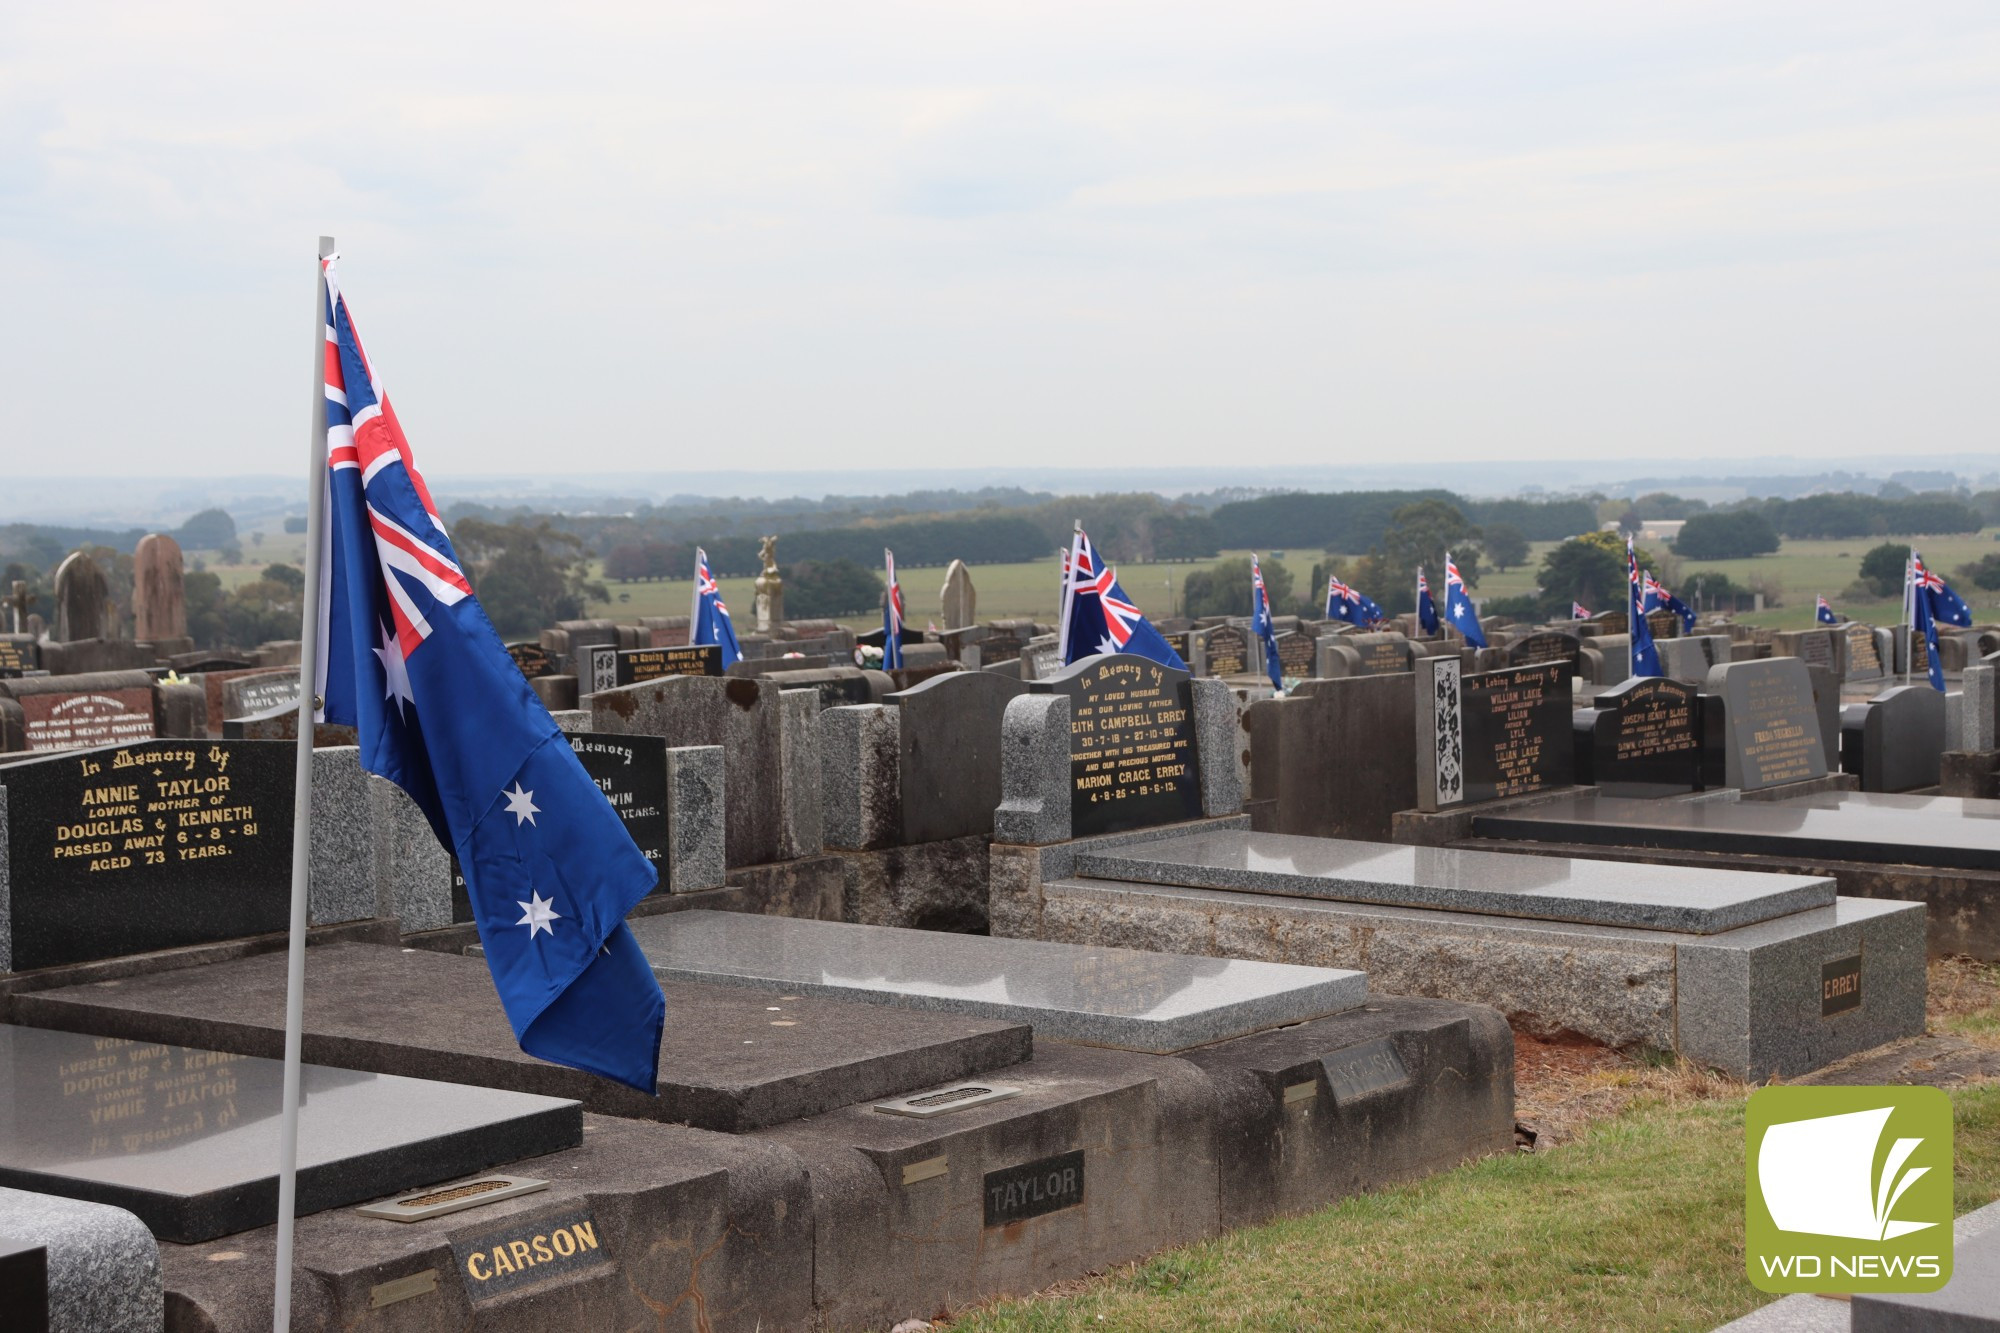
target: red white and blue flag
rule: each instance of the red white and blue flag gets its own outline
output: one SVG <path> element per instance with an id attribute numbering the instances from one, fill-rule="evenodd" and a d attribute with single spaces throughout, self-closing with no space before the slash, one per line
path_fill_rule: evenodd
<path id="1" fill-rule="evenodd" d="M 1427 581 L 1426 573 L 1423 567 L 1419 566 L 1417 572 L 1416 611 L 1420 630 L 1427 635 L 1437 634 L 1440 627 L 1439 615 Z"/>
<path id="2" fill-rule="evenodd" d="M 1589 619 L 1592 613 L 1582 606 L 1580 602 L 1573 600 L 1571 615 L 1572 619 L 1579 620 Z"/>
<path id="3" fill-rule="evenodd" d="M 1448 551 L 1445 559 L 1446 579 L 1446 619 L 1450 626 L 1464 636 L 1468 642 L 1482 648 L 1488 646 L 1474 606 L 1455 562 Z"/>
<path id="4" fill-rule="evenodd" d="M 321 630 L 316 668 L 321 720 L 356 727 L 363 767 L 396 782 L 422 809 L 441 843 L 456 854 L 497 991 L 521 1047 L 531 1055 L 597 1073 L 653 1093 L 665 1005 L 659 986 L 623 918 L 658 882 L 657 874 L 517 668 L 481 608 L 376 373 L 364 354 L 332 258 L 322 260 L 326 294 L 325 410 L 328 466 L 320 596 Z"/>
<path id="5" fill-rule="evenodd" d="M 1824 596 L 1819 594 L 1816 599 L 1816 619 L 1820 624 L 1834 625 L 1839 623 L 1837 616 Z"/>
<path id="6" fill-rule="evenodd" d="M 1102 561 L 1079 523 L 1063 563 L 1064 592 L 1061 607 L 1060 639 L 1065 667 L 1091 656 L 1118 653 L 1134 654 L 1185 672 L 1185 662 L 1124 592 L 1112 567 Z"/>
<path id="7" fill-rule="evenodd" d="M 696 646 L 715 645 L 720 647 L 721 665 L 725 670 L 743 657 L 730 614 L 721 596 L 718 584 L 712 574 L 705 549 L 697 548 L 689 643 Z"/>
<path id="8" fill-rule="evenodd" d="M 1635 677 L 1655 677 L 1663 675 L 1658 653 L 1645 612 L 1645 588 L 1650 579 L 1650 573 L 1643 577 L 1632 542 L 1628 537 L 1627 546 L 1629 597 L 1628 623 L 1630 643 L 1630 674 Z"/>
<path id="9" fill-rule="evenodd" d="M 1329 575 L 1325 612 L 1326 619 L 1336 619 L 1361 626 L 1374 625 L 1384 619 L 1381 607 L 1371 599 L 1332 575 Z"/>
<path id="10" fill-rule="evenodd" d="M 1276 691 L 1282 692 L 1283 688 L 1280 656 L 1275 640 L 1275 630 L 1271 606 L 1258 558 L 1254 552 L 1251 556 L 1253 630 L 1259 636 L 1265 652 L 1268 674 Z"/>
<path id="11" fill-rule="evenodd" d="M 884 621 L 883 670 L 896 670 L 903 666 L 901 643 L 904 609 L 903 600 L 896 574 L 893 552 L 886 547 L 884 553 L 887 576 L 887 587 L 884 600 Z"/>

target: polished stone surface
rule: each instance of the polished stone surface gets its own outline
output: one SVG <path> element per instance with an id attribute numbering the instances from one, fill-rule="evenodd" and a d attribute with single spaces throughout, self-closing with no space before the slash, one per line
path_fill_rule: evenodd
<path id="1" fill-rule="evenodd" d="M 369 945 L 328 945 L 308 948 L 303 1058 L 312 1063 L 574 1098 L 593 1111 L 740 1132 L 1012 1065 L 1029 1057 L 1033 1034 L 1026 1025 L 960 1016 L 915 1015 L 878 1006 L 785 995 L 773 998 L 730 986 L 664 984 L 668 1012 L 654 1096 L 522 1053 L 480 958 Z M 78 985 L 12 997 L 11 1010 L 23 1023 L 265 1056 L 282 1054 L 286 958 L 280 953 L 99 984 Z"/>
<path id="2" fill-rule="evenodd" d="M 636 920 L 631 926 L 656 973 L 666 980 L 709 982 L 866 1000 L 903 1007 L 1031 1022 L 1040 1036 L 1140 1051 L 1169 1052 L 1353 1008 L 1367 997 L 1365 973 L 1312 968 L 786 918 L 696 911 Z"/>
<path id="3" fill-rule="evenodd" d="M 0 1135 L 0 1184 L 127 1207 L 162 1239 L 187 1243 L 267 1224 L 274 1219 L 282 1062 L 177 1046 L 0 1025 L 4 1137 Z M 299 1211 L 314 1212 L 577 1145 L 581 1138 L 581 1107 L 574 1101 L 308 1065 L 303 1072 L 299 1141 Z"/>
<path id="4" fill-rule="evenodd" d="M 1991 1203 L 1956 1220 L 1952 1277 L 1940 1291 L 1929 1293 L 1857 1293 L 1852 1299 L 1852 1333 L 2000 1333 L 2000 1203 Z"/>
<path id="5" fill-rule="evenodd" d="M 722 747 L 716 746 L 667 747 L 665 758 L 668 809 L 665 875 L 673 892 L 695 892 L 722 887 L 726 881 L 725 766 Z"/>
<path id="6" fill-rule="evenodd" d="M 46 1301 L 50 1333 L 155 1333 L 163 1326 L 164 1300 L 159 1244 L 140 1220 L 124 1209 L 36 1192 L 0 1187 L 0 1235 L 34 1240 L 46 1249 Z M 17 1312 L 0 1306 L 0 1327 L 12 1328 L 9 1318 Z"/>
<path id="7" fill-rule="evenodd" d="M 1711 801 L 1686 803 L 1613 798 L 1590 792 L 1561 796 L 1544 803 L 1475 816 L 1473 828 L 1478 837 L 1814 858 L 1965 869 L 2000 869 L 2000 801 L 1849 792 L 1825 792 L 1777 801 Z"/>
<path id="8" fill-rule="evenodd" d="M 1836 887 L 1828 879 L 1407 846 L 1230 830 L 1202 833 L 1079 854 L 1076 873 L 1092 877 L 1534 918 L 1568 922 L 1711 934 L 1833 903 Z"/>
<path id="9" fill-rule="evenodd" d="M 886 696 L 884 702 L 897 708 L 899 717 L 900 842 L 907 845 L 992 833 L 995 810 L 1001 800 L 1001 738 L 1003 717 L 1009 701 L 1028 692 L 1028 683 L 987 672 L 950 672 L 927 679 L 909 689 Z"/>
<path id="10" fill-rule="evenodd" d="M 1202 814 L 1208 818 L 1235 815 L 1242 810 L 1248 738 L 1242 723 L 1242 709 L 1232 689 L 1225 682 L 1210 678 L 1195 678 L 1190 681 L 1202 794 Z"/>
<path id="11" fill-rule="evenodd" d="M 901 717 L 900 708 L 879 704 L 827 707 L 819 715 L 819 744 L 822 772 L 823 845 L 830 850 L 876 850 L 893 844 L 900 833 L 901 814 L 898 755 Z"/>
<path id="12" fill-rule="evenodd" d="M 1043 845 L 1070 840 L 1072 829 L 1070 734 L 1070 700 L 1066 695 L 1032 694 L 1010 700 L 1003 715 L 1002 748 L 1002 799 L 994 814 L 993 835 L 996 842 L 1027 845 Z"/>

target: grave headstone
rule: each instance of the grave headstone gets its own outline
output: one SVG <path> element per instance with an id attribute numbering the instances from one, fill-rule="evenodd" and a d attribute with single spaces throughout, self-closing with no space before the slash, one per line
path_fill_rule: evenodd
<path id="1" fill-rule="evenodd" d="M 1008 702 L 1029 691 L 1027 683 L 984 671 L 946 673 L 884 698 L 899 707 L 899 765 L 901 797 L 901 842 L 910 844 L 992 833 L 993 813 L 1001 798 L 1001 724 Z"/>
<path id="2" fill-rule="evenodd" d="M 66 557 L 58 567 L 55 577 L 56 623 L 54 639 L 61 643 L 107 637 L 111 630 L 104 614 L 109 598 L 109 585 L 103 572 L 88 554 L 79 550 Z"/>
<path id="3" fill-rule="evenodd" d="M 1455 659 L 1427 659 L 1430 677 L 1420 676 L 1415 736 L 1419 757 L 1418 806 L 1428 812 L 1459 802 L 1476 803 L 1568 786 L 1574 782 L 1572 682 L 1566 663 L 1551 663 L 1464 674 Z"/>
<path id="4" fill-rule="evenodd" d="M 564 735 L 586 772 L 620 816 L 629 835 L 655 869 L 657 878 L 649 893 L 670 892 L 667 743 L 659 737 L 585 732 Z M 450 858 L 452 921 L 471 922 L 474 918 L 459 863 L 455 855 Z"/>
<path id="5" fill-rule="evenodd" d="M 1562 631 L 1540 631 L 1524 635 L 1506 646 L 1508 666 L 1538 665 L 1545 663 L 1561 663 L 1567 666 L 1573 676 L 1582 674 L 1580 640 L 1575 634 Z"/>
<path id="6" fill-rule="evenodd" d="M 6 794 L 8 871 L 11 897 L 11 970 L 24 970 L 283 930 L 288 921 L 294 754 L 287 745 L 253 741 L 184 740 L 151 742 L 19 762 L 0 769 Z"/>
<path id="7" fill-rule="evenodd" d="M 948 630 L 976 624 L 977 595 L 968 569 L 962 560 L 954 559 L 948 567 L 944 584 L 941 590 L 941 625 Z"/>
<path id="8" fill-rule="evenodd" d="M 1992 750 L 2000 743 L 2000 735 L 1996 735 L 1996 716 L 2000 716 L 2000 672 L 1989 664 L 1968 665 L 1963 674 L 1957 734 L 1949 738 L 1951 750 L 1980 752 Z"/>
<path id="9" fill-rule="evenodd" d="M 1216 677 L 1226 677 L 1244 674 L 1250 670 L 1249 640 L 1244 631 L 1234 626 L 1224 625 L 1213 627 L 1205 631 L 1197 631 L 1203 662 L 1203 674 Z"/>
<path id="10" fill-rule="evenodd" d="M 1301 679 L 1314 675 L 1316 670 L 1316 641 L 1310 636 L 1298 630 L 1290 630 L 1275 636 L 1282 678 Z"/>
<path id="11" fill-rule="evenodd" d="M 220 716 L 223 721 L 263 716 L 282 708 L 297 708 L 300 676 L 296 669 L 246 673 L 227 680 L 222 686 L 223 702 Z"/>
<path id="12" fill-rule="evenodd" d="M 1872 680 L 1884 678 L 1885 672 L 1874 628 L 1857 622 L 1846 625 L 1840 630 L 1844 675 L 1847 680 Z"/>
<path id="13" fill-rule="evenodd" d="M 1415 690 L 1397 674 L 1354 678 L 1326 678 L 1303 682 L 1286 696 L 1250 702 L 1234 730 L 1233 744 L 1210 748 L 1204 736 L 1203 754 L 1243 752 L 1247 733 L 1252 809 L 1269 811 L 1256 826 L 1286 833 L 1390 841 L 1394 813 L 1416 805 L 1416 756 L 1412 744 Z M 1456 655 L 1422 663 L 1427 672 L 1432 661 L 1460 662 Z"/>
<path id="14" fill-rule="evenodd" d="M 1599 789 L 1611 795 L 1658 796 L 1702 789 L 1703 736 L 1700 693 L 1692 686 L 1666 677 L 1630 679 L 1593 696 L 1592 777 Z"/>
<path id="15" fill-rule="evenodd" d="M 21 707 L 22 748 L 39 751 L 66 750 L 152 738 L 158 732 L 157 686 L 145 672 L 126 671 L 75 675 L 25 677 L 0 684 L 0 694 L 10 697 Z"/>
<path id="16" fill-rule="evenodd" d="M 1656 642 L 1667 640 L 1681 636 L 1682 624 L 1680 617 L 1672 610 L 1660 609 L 1647 613 L 1646 618 L 1652 635 Z"/>
<path id="17" fill-rule="evenodd" d="M 1839 669 L 1839 653 L 1836 637 L 1837 631 L 1830 629 L 1815 629 L 1801 631 L 1779 632 L 1774 639 L 1774 652 L 1797 657 L 1809 665 L 1835 671 Z"/>
<path id="18" fill-rule="evenodd" d="M 1844 738 L 1843 767 L 1858 774 L 1863 792 L 1896 793 L 1937 785 L 1939 780 L 1942 754 L 1945 747 L 1945 696 L 1926 684 L 1892 687 L 1851 710 L 1859 714 L 1859 728 L 1843 723 Z M 1847 749 L 1855 747 L 1858 766 L 1848 764 Z"/>
<path id="19" fill-rule="evenodd" d="M 39 669 L 39 658 L 34 640 L 26 634 L 12 635 L 0 635 L 0 678 L 16 678 L 28 671 Z"/>
<path id="20" fill-rule="evenodd" d="M 135 549 L 133 603 L 135 639 L 157 643 L 187 638 L 187 628 L 182 551 L 176 540 L 165 534 L 153 533 L 141 538 Z"/>
<path id="21" fill-rule="evenodd" d="M 557 666 L 548 651 L 537 642 L 517 642 L 505 645 L 509 655 L 525 678 L 532 680 L 544 676 L 558 674 Z"/>
<path id="22" fill-rule="evenodd" d="M 0 1278 L 0 1311 L 12 1333 L 159 1333 L 165 1307 L 159 1243 L 140 1218 L 123 1208 L 30 1189 L 0 1188 L 0 1235 L 31 1246 L 38 1258 L 33 1291 L 20 1294 Z M 68 1119 L 87 1120 L 90 1108 L 78 1107 Z M 106 1136 L 107 1146 L 124 1141 Z M 79 1045 L 92 1039 L 72 1038 Z"/>
<path id="23" fill-rule="evenodd" d="M 1024 675 L 1031 679 L 1046 680 L 1058 674 L 1063 670 L 1062 649 L 1052 636 L 1031 641 L 1023 650 Z"/>
<path id="24" fill-rule="evenodd" d="M 579 680 L 580 692 L 586 693 L 675 676 L 719 676 L 723 674 L 720 645 L 708 645 L 622 650 L 600 645 L 585 650 Z"/>
<path id="25" fill-rule="evenodd" d="M 1807 667 L 1799 658 L 1778 658 L 1716 665 L 1709 674 L 1705 693 L 1720 699 L 1723 715 L 1723 784 L 1747 791 L 1823 777 L 1827 771 L 1826 753 L 1820 729 L 1819 713 Z"/>
<path id="26" fill-rule="evenodd" d="M 1084 837 L 1198 818 L 1203 811 L 1189 675 L 1144 658 L 1118 654 L 1088 658 L 1050 678 L 1029 683 L 1030 692 L 1068 698 L 1070 710 L 1071 837 Z"/>

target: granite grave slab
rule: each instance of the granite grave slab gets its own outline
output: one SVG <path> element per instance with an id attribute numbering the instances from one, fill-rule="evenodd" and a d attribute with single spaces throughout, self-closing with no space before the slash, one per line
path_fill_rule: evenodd
<path id="1" fill-rule="evenodd" d="M 15 1292 L 8 1275 L 0 1276 L 0 1313 L 11 1333 L 96 1333 L 158 1333 L 165 1315 L 160 1244 L 139 1219 L 125 1209 L 45 1193 L 0 1187 L 0 1237 L 16 1238 L 16 1244 L 31 1244 L 37 1259 L 33 1292 Z M 0 1251 L 10 1247 L 0 1240 Z"/>
<path id="2" fill-rule="evenodd" d="M 656 973 L 665 980 L 700 981 L 811 995 L 840 996 L 941 1013 L 977 1015 L 1032 1023 L 1043 1037 L 1161 1054 L 1353 1008 L 1367 997 L 1364 973 L 1212 959 L 777 917 L 694 911 L 633 921 L 633 930 Z"/>
<path id="3" fill-rule="evenodd" d="M 1077 876 L 1427 908 L 1587 924 L 1634 927 L 1707 935 L 1833 903 L 1837 893 L 1831 879 L 1611 863 L 1444 848 L 1371 843 L 1234 830 L 1217 830 L 1078 853 L 1074 867 Z"/>
<path id="4" fill-rule="evenodd" d="M 790 992 L 775 998 L 734 987 L 664 983 L 668 1011 L 656 1097 L 521 1053 L 481 958 L 369 945 L 337 944 L 308 949 L 304 1058 L 318 1064 L 389 1074 L 408 1074 L 579 1100 L 596 1112 L 737 1132 L 1013 1065 L 1031 1053 L 1032 1031 L 1023 1024 L 957 1014 L 916 1014 Z M 46 1027 L 271 1057 L 282 1055 L 286 959 L 280 952 L 100 984 L 65 987 L 12 997 L 10 1013 L 18 1021 Z M 847 1000 L 871 998 L 845 990 Z"/>
<path id="5" fill-rule="evenodd" d="M 188 1243 L 264 1225 L 275 1219 L 282 1062 L 172 1045 L 0 1025 L 0 1091 L 7 1130 L 0 1142 L 0 1184 L 126 1208 L 163 1240 Z M 581 1108 L 575 1101 L 308 1065 L 303 1072 L 299 1143 L 299 1210 L 314 1212 L 573 1146 L 582 1140 Z"/>

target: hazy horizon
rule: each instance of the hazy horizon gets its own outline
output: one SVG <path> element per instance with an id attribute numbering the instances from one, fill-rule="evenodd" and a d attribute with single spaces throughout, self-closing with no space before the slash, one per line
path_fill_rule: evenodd
<path id="1" fill-rule="evenodd" d="M 1989 452 L 1995 437 L 1995 226 L 2000 193 L 2000 12 L 1979 5 L 1692 4 L 1638 11 L 1577 4 L 1400 7 L 1107 5 L 350 6 L 334 24 L 310 10 L 195 1 L 12 9 L 0 22 L 0 273 L 14 316 L 0 330 L 0 382 L 12 409 L 0 478 L 292 475 L 306 428 L 313 239 L 335 234 L 359 323 L 426 470 L 441 476 L 1122 469 L 1141 490 L 1151 470 L 1421 468 L 1575 460 L 1583 470 L 1671 476 L 1681 460 L 1756 456 L 1887 472 L 1906 456 Z"/>

